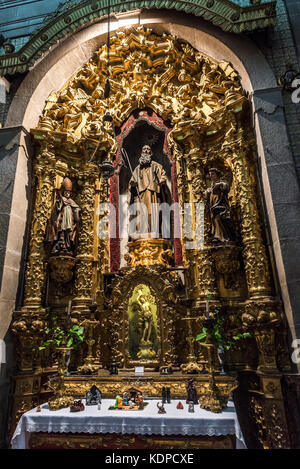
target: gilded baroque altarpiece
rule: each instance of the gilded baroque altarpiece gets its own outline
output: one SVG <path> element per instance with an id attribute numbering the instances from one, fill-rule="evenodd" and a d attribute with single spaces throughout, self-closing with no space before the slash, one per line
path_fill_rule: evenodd
<path id="1" fill-rule="evenodd" d="M 272 253 L 268 249 L 257 169 L 254 134 L 251 125 L 251 108 L 237 73 L 229 63 L 215 61 L 174 36 L 164 34 L 160 36 L 147 29 L 137 28 L 117 33 L 111 42 L 109 67 L 110 87 L 109 99 L 105 99 L 105 83 L 107 76 L 107 49 L 104 45 L 62 88 L 49 96 L 38 125 L 32 132 L 36 145 L 32 181 L 33 196 L 31 229 L 25 281 L 24 306 L 14 313 L 13 331 L 16 337 L 19 374 L 15 378 L 13 425 L 24 411 L 51 395 L 46 378 L 56 372 L 57 362 L 54 353 L 38 349 L 44 339 L 49 307 L 63 322 L 68 301 L 72 300 L 71 320 L 75 324 L 85 324 L 88 337 L 85 344 L 71 356 L 70 369 L 74 371 L 64 381 L 72 396 L 82 396 L 92 383 L 96 383 L 107 397 L 122 391 L 125 386 L 134 385 L 149 395 L 160 396 L 162 384 L 169 384 L 173 395 L 184 396 L 189 372 L 199 371 L 193 375 L 198 393 L 204 396 L 208 391 L 208 358 L 204 349 L 192 339 L 201 331 L 207 310 L 207 298 L 212 307 L 226 312 L 226 334 L 230 337 L 240 332 L 250 332 L 251 336 L 224 354 L 227 378 L 219 374 L 218 357 L 213 357 L 216 370 L 215 382 L 220 394 L 228 394 L 237 387 L 236 375 L 240 372 L 239 387 L 234 391 L 238 411 L 243 412 L 263 448 L 289 446 L 280 380 L 282 372 L 289 370 L 282 304 L 277 299 Z M 99 204 L 110 203 L 118 207 L 122 172 L 121 146 L 131 137 L 131 145 L 141 146 L 147 135 L 161 141 L 162 162 L 168 167 L 171 198 L 180 205 L 181 236 L 170 244 L 154 240 L 129 243 L 126 253 L 119 237 L 98 237 L 98 225 L 107 214 L 98 210 Z M 74 249 L 55 255 L 46 241 L 48 227 L 56 197 L 66 177 L 72 184 L 72 202 L 81 209 Z M 235 242 L 213 243 L 211 239 L 211 223 L 206 202 L 210 168 L 216 168 L 229 187 L 228 201 L 236 236 Z M 156 330 L 150 349 L 145 346 L 138 349 L 129 333 L 136 309 L 127 310 L 138 294 L 145 297 L 141 305 L 155 316 L 151 331 Z M 183 211 L 184 203 L 194 205 L 204 203 L 204 245 L 186 249 L 191 235 L 184 230 Z M 105 159 L 113 163 L 115 172 L 109 180 L 98 169 Z M 143 378 L 133 378 L 132 368 L 140 364 L 150 371 Z M 113 357 L 118 363 L 120 375 L 111 377 L 107 370 Z M 92 320 L 90 306 L 94 298 L 98 312 Z M 187 296 L 192 301 L 188 316 L 184 300 Z M 195 213 L 192 209 L 190 225 L 196 227 Z M 173 370 L 173 374 L 161 374 L 162 369 Z M 239 396 L 239 389 L 245 390 L 244 399 Z M 141 293 L 136 293 L 141 284 Z"/>

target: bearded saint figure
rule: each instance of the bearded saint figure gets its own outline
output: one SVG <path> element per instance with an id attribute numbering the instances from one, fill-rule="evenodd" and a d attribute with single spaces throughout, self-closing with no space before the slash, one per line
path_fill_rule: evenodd
<path id="1" fill-rule="evenodd" d="M 70 179 L 66 177 L 63 181 L 60 190 L 58 191 L 56 201 L 52 210 L 47 229 L 46 240 L 54 245 L 53 246 L 51 254 L 72 253 L 74 249 L 74 243 L 80 219 L 80 213 L 81 209 L 74 201 L 71 197 L 72 187 L 72 183 Z"/>
<path id="2" fill-rule="evenodd" d="M 159 207 L 161 203 L 167 201 L 166 183 L 167 177 L 164 169 L 162 165 L 152 160 L 153 153 L 149 145 L 144 145 L 142 149 L 139 164 L 135 169 L 129 182 L 130 204 L 136 203 L 138 218 L 138 222 L 136 226 L 136 230 L 129 229 L 129 235 L 131 239 L 152 238 L 157 238 L 161 237 L 161 224 L 159 218 Z"/>

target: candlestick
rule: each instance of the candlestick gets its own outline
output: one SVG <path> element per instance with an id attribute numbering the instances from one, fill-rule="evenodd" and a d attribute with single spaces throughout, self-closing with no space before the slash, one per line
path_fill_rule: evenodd
<path id="1" fill-rule="evenodd" d="M 206 317 L 209 318 L 209 302 L 207 299 L 206 304 Z"/>

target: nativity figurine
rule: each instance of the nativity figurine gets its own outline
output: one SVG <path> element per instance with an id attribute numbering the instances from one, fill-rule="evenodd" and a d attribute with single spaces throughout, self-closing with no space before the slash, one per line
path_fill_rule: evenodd
<path id="1" fill-rule="evenodd" d="M 96 385 L 93 385 L 87 393 L 86 396 L 86 405 L 96 405 L 100 403 L 101 405 L 102 397 L 101 392 L 97 387 Z"/>

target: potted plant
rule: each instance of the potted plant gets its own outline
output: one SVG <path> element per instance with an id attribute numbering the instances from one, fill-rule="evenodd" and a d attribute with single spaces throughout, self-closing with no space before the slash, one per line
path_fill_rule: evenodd
<path id="1" fill-rule="evenodd" d="M 72 349 L 75 349 L 84 342 L 84 327 L 76 325 L 71 325 L 70 314 L 70 306 L 68 312 L 64 328 L 59 323 L 59 318 L 55 316 L 51 316 L 50 309 L 47 312 L 49 322 L 49 326 L 46 330 L 45 333 L 48 337 L 38 349 L 41 350 L 54 346 L 59 355 L 58 364 L 58 375 L 53 385 L 49 381 L 49 388 L 55 392 L 48 401 L 49 406 L 51 410 L 57 410 L 64 407 L 67 407 L 72 404 L 74 400 L 72 396 L 69 396 L 64 382 L 64 377 L 68 372 L 68 368 L 70 360 L 70 354 Z"/>
<path id="2" fill-rule="evenodd" d="M 84 327 L 77 325 L 71 325 L 69 316 L 66 321 L 66 327 L 64 328 L 59 325 L 59 318 L 56 316 L 51 316 L 50 310 L 48 310 L 47 317 L 48 315 L 49 325 L 46 330 L 45 333 L 48 337 L 42 344 L 39 348 L 39 350 L 43 350 L 49 347 L 54 346 L 57 351 L 62 352 L 59 354 L 64 356 L 65 360 L 61 360 L 59 365 L 66 369 L 63 370 L 66 374 L 69 363 L 71 350 L 79 347 L 83 343 L 85 339 L 84 334 Z"/>
<path id="3" fill-rule="evenodd" d="M 216 344 L 218 348 L 217 349 L 219 360 L 223 369 L 224 355 L 224 351 L 229 350 L 235 347 L 240 340 L 252 337 L 252 334 L 248 332 L 240 332 L 233 335 L 229 337 L 225 332 L 225 324 L 226 318 L 220 312 L 216 307 L 213 312 L 203 323 L 202 331 L 196 336 L 195 340 L 200 341 L 204 343 L 209 343 Z"/>

